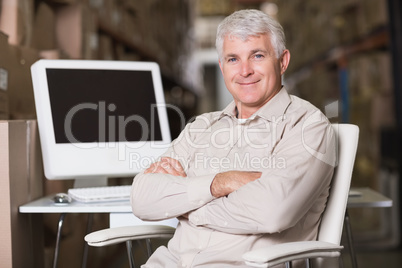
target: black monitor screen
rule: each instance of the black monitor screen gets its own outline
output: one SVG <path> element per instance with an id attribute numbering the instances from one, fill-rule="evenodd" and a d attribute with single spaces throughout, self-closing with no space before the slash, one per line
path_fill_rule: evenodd
<path id="1" fill-rule="evenodd" d="M 86 69 L 48 69 L 46 70 L 56 143 L 68 143 L 140 141 L 162 140 L 161 132 L 158 115 L 151 71 L 131 70 L 108 70 Z"/>

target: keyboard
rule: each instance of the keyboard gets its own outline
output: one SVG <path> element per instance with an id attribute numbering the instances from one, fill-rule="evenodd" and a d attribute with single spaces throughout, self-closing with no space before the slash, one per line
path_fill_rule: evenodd
<path id="1" fill-rule="evenodd" d="M 77 201 L 86 203 L 95 202 L 123 201 L 127 201 L 130 199 L 131 185 L 123 186 L 110 186 L 100 187 L 78 188 L 72 188 L 68 190 L 68 195 L 73 199 Z"/>

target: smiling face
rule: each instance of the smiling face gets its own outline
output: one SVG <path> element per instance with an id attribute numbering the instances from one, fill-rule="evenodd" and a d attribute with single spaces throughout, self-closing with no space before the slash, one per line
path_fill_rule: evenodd
<path id="1" fill-rule="evenodd" d="M 281 77 L 287 68 L 290 58 L 290 51 L 284 50 L 280 58 L 276 58 L 275 50 L 273 48 L 268 35 L 258 35 L 260 36 L 250 37 L 245 41 L 236 37 L 232 38 L 225 37 L 223 45 L 223 58 L 219 62 L 226 86 L 233 97 L 239 113 L 237 118 L 248 118 L 280 91 L 282 84 Z"/>

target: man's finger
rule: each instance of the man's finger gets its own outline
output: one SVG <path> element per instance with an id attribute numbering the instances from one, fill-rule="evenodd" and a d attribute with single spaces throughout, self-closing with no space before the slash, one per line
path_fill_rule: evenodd
<path id="1" fill-rule="evenodd" d="M 173 158 L 167 157 L 161 159 L 161 161 L 170 169 L 168 170 L 173 169 L 178 173 L 175 173 L 179 176 L 183 176 L 183 177 L 187 176 L 184 170 L 184 169 L 179 161 Z"/>
<path id="2" fill-rule="evenodd" d="M 157 173 L 170 174 L 170 175 L 186 177 L 187 176 L 182 166 L 178 160 L 168 157 L 164 157 L 159 160 L 159 161 L 154 163 L 148 168 L 143 172 L 146 174 L 153 173 Z"/>

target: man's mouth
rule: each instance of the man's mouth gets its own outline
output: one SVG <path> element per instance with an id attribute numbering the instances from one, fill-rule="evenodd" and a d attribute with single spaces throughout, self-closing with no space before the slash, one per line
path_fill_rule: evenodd
<path id="1" fill-rule="evenodd" d="M 253 85 L 259 82 L 259 79 L 258 81 L 244 82 L 238 82 L 239 85 L 244 86 Z"/>

